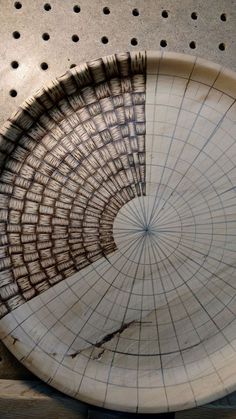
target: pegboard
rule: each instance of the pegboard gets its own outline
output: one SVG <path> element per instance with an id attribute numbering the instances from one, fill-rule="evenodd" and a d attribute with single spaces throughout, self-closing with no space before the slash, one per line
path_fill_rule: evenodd
<path id="1" fill-rule="evenodd" d="M 0 0 L 1 25 L 0 30 L 1 41 L 0 52 L 0 124 L 2 124 L 23 101 L 49 80 L 66 72 L 66 70 L 84 61 L 117 52 L 132 50 L 142 50 L 146 49 L 174 51 L 201 56 L 236 70 L 236 0 L 144 0 L 88 0 L 51 0 L 47 2 L 40 0 Z"/>

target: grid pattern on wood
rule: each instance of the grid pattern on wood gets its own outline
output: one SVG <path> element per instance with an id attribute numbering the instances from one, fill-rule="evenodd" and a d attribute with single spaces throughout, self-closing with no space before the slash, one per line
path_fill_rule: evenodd
<path id="1" fill-rule="evenodd" d="M 175 54 L 161 54 L 148 52 L 146 61 L 145 54 L 132 55 L 128 62 L 134 62 L 138 77 L 142 74 L 141 92 L 132 92 L 132 102 L 138 93 L 138 109 L 144 105 L 145 119 L 139 120 L 139 112 L 134 106 L 141 149 L 134 148 L 133 161 L 139 169 L 131 188 L 134 194 L 120 205 L 114 215 L 112 233 L 112 251 L 103 252 L 96 260 L 15 308 L 0 320 L 1 336 L 4 342 L 22 362 L 47 382 L 72 396 L 97 405 L 120 410 L 143 412 L 155 412 L 189 408 L 223 396 L 235 388 L 236 312 L 236 296 L 234 280 L 235 262 L 235 213 L 236 99 L 235 74 L 216 65 L 194 57 Z M 132 145 L 133 117 L 126 124 L 132 129 L 127 133 L 128 143 Z M 60 80 L 67 86 L 67 76 Z M 130 98 L 130 92 L 125 92 L 124 97 Z M 17 117 L 20 122 L 22 117 L 21 111 Z M 124 100 L 121 107 L 127 107 Z M 67 96 L 75 93 L 68 91 Z M 64 160 L 59 164 L 64 167 Z"/>

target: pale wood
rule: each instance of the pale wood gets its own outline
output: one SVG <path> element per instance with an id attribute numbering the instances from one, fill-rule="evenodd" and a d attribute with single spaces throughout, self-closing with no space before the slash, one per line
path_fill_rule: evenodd
<path id="1" fill-rule="evenodd" d="M 224 396 L 235 387 L 236 363 L 236 290 L 233 282 L 235 235 L 227 232 L 234 231 L 236 198 L 234 190 L 236 171 L 234 159 L 236 155 L 236 74 L 200 59 L 175 53 L 135 52 L 106 57 L 77 67 L 47 86 L 25 102 L 0 131 L 0 145 L 2 154 L 1 181 L 0 316 L 0 337 L 15 356 L 41 379 L 67 394 L 90 404 L 116 410 L 144 413 L 152 413 L 191 408 Z"/>
<path id="2" fill-rule="evenodd" d="M 88 417 L 92 419 L 110 419 L 116 417 L 114 413 L 99 412 L 95 409 L 89 409 L 86 414 L 87 407 L 81 403 L 66 396 L 41 382 L 12 355 L 2 342 L 0 342 L 0 356 L 1 360 L 0 365 L 0 406 L 1 418 L 10 419 L 14 417 L 19 418 L 25 417 L 30 418 L 42 418 L 42 409 L 48 412 L 54 417 L 61 418 L 59 417 L 74 418 L 83 418 Z M 176 412 L 175 419 L 196 419 L 200 417 L 204 419 L 236 419 L 236 393 L 232 394 L 215 402 L 210 406 L 205 406 L 194 409 L 178 412 Z M 84 413 L 81 413 L 81 409 L 84 409 Z"/>

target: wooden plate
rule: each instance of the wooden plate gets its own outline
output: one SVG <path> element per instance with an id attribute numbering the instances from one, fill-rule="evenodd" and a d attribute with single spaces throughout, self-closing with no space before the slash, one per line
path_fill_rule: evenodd
<path id="1" fill-rule="evenodd" d="M 171 53 L 139 52 L 113 55 L 80 65 L 53 82 L 28 99 L 2 129 L 0 137 L 1 162 L 0 183 L 1 192 L 0 329 L 3 342 L 24 365 L 45 381 L 69 395 L 89 403 L 123 411 L 158 412 L 188 408 L 219 398 L 236 388 L 236 279 L 235 275 L 236 223 L 236 74 L 199 58 Z"/>

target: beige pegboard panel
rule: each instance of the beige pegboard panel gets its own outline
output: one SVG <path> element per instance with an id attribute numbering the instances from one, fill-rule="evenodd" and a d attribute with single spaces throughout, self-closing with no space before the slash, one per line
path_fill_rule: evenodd
<path id="1" fill-rule="evenodd" d="M 14 111 L 19 104 L 49 80 L 64 73 L 72 65 L 101 56 L 121 51 L 144 49 L 164 50 L 181 52 L 201 56 L 236 70 L 236 0 L 106 0 L 51 0 L 47 2 L 42 0 L 0 0 L 0 14 L 1 18 L 0 35 L 0 124 L 4 122 Z"/>

